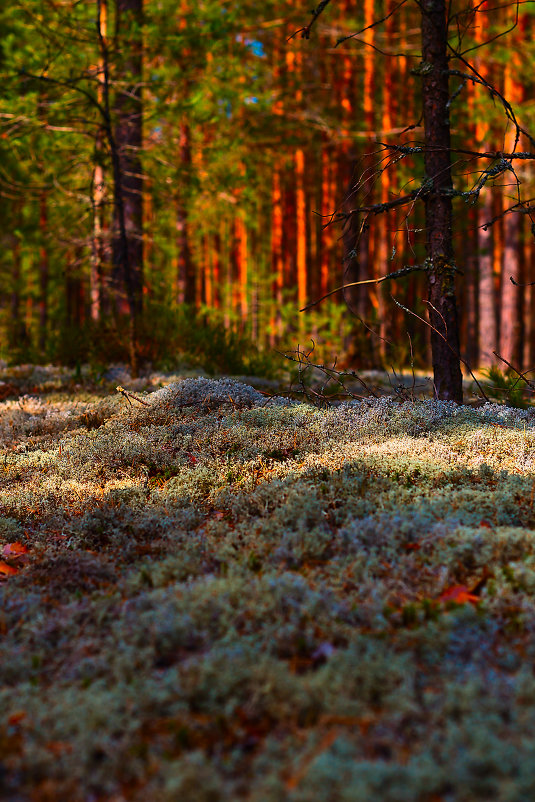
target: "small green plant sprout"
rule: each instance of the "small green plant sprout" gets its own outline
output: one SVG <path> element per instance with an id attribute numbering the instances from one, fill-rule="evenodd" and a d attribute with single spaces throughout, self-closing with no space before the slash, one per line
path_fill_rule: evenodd
<path id="1" fill-rule="evenodd" d="M 127 391 L 123 388 L 117 385 L 116 390 L 122 394 L 132 407 L 132 402 L 130 399 L 134 400 L 145 406 L 150 406 L 150 404 L 136 396 Z"/>

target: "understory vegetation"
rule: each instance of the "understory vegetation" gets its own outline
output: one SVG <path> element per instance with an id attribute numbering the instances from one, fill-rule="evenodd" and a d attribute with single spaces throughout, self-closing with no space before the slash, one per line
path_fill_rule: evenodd
<path id="1" fill-rule="evenodd" d="M 109 370 L 91 390 L 43 367 L 30 374 L 12 369 L 2 374 L 0 436 L 0 795 L 5 801 L 150 802 L 317 802 L 475 802 L 524 802 L 535 797 L 535 508 L 535 411 L 488 403 L 474 408 L 448 402 L 381 397 L 353 400 L 325 409 L 270 394 L 268 384 L 163 375 L 134 380 Z M 133 395 L 115 392 L 119 384 Z"/>

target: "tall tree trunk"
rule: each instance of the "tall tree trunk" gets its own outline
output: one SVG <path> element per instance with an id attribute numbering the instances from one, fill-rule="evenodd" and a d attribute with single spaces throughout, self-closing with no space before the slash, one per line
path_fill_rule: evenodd
<path id="1" fill-rule="evenodd" d="M 202 238 L 203 265 L 204 267 L 204 287 L 203 302 L 208 308 L 212 308 L 214 306 L 213 297 L 213 275 L 212 248 L 211 237 L 206 233 Z"/>
<path id="2" fill-rule="evenodd" d="M 349 284 L 359 281 L 361 274 L 358 251 L 360 242 L 360 219 L 358 215 L 351 214 L 344 224 L 343 233 L 344 259 L 343 284 Z M 352 286 L 343 291 L 344 300 L 350 312 L 359 318 L 359 303 L 362 293 L 358 291 L 363 288 Z M 342 206 L 342 211 L 349 214 L 355 205 L 354 179 L 352 176 Z"/>
<path id="3" fill-rule="evenodd" d="M 522 350 L 522 291 L 510 281 L 511 275 L 518 283 L 523 283 L 521 258 L 520 227 L 520 215 L 516 211 L 505 214 L 503 227 L 504 237 L 503 261 L 501 272 L 501 296 L 500 315 L 501 319 L 499 345 L 499 354 L 521 370 Z M 514 104 L 521 100 L 521 91 L 515 79 L 515 69 L 519 63 L 512 65 L 509 61 L 505 71 L 504 94 L 508 101 Z M 515 185 L 501 187 L 504 210 L 516 201 Z M 511 127 L 505 138 L 505 149 L 510 152 L 518 147 L 515 130 Z M 518 62 L 514 54 L 513 59 Z"/>
<path id="4" fill-rule="evenodd" d="M 342 144 L 339 159 L 339 172 L 338 179 L 340 188 L 347 184 L 347 190 L 342 201 L 342 211 L 349 214 L 355 205 L 354 178 L 354 168 L 356 160 L 356 150 L 351 131 L 355 117 L 354 90 L 354 67 L 353 58 L 348 53 L 342 57 L 343 70 L 339 103 L 342 115 Z M 350 284 L 359 281 L 360 269 L 357 250 L 359 242 L 359 220 L 357 215 L 351 215 L 345 222 L 342 233 L 343 245 L 343 267 L 342 284 Z M 349 311 L 358 318 L 359 287 L 352 286 L 343 291 L 343 297 Z M 352 357 L 355 350 L 354 343 L 357 328 L 353 325 L 346 346 Z M 343 13 L 349 15 L 352 10 L 352 0 L 345 0 Z M 328 290 L 327 285 L 319 294 L 324 295 Z M 334 204 L 330 211 L 334 211 Z M 335 235 L 331 230 L 331 237 Z M 349 183 L 346 182 L 350 175 Z"/>
<path id="5" fill-rule="evenodd" d="M 238 288 L 238 298 L 239 326 L 242 330 L 246 323 L 249 310 L 248 299 L 248 234 L 245 222 L 241 215 L 238 215 L 236 222 L 236 256 L 237 266 L 236 277 Z"/>
<path id="6" fill-rule="evenodd" d="M 493 352 L 498 349 L 498 321 L 497 312 L 498 300 L 496 292 L 494 270 L 494 244 L 496 227 L 489 224 L 493 218 L 493 195 L 491 185 L 487 184 L 483 191 L 482 203 L 477 212 L 478 291 L 479 317 L 479 367 L 490 368 L 497 360 Z M 490 22 L 487 15 L 488 0 L 484 0 L 478 5 L 474 35 L 475 40 L 479 45 L 484 42 Z M 489 150 L 489 124 L 479 118 L 475 128 L 475 139 L 481 150 Z M 478 58 L 475 63 L 479 74 L 485 79 L 489 77 L 489 66 L 483 58 Z M 473 86 L 471 92 L 475 95 L 480 89 Z"/>
<path id="7" fill-rule="evenodd" d="M 39 325 L 38 344 L 39 350 L 43 355 L 46 349 L 47 337 L 48 315 L 49 275 L 49 264 L 48 251 L 46 245 L 46 239 L 48 235 L 48 216 L 47 193 L 43 191 L 40 196 L 39 207 L 39 219 L 40 239 L 41 239 L 39 251 Z"/>
<path id="8" fill-rule="evenodd" d="M 92 192 L 93 227 L 90 278 L 90 316 L 93 321 L 98 321 L 102 315 L 103 297 L 104 263 L 110 260 L 106 258 L 106 251 L 110 244 L 104 241 L 106 227 L 105 216 L 105 210 L 106 192 L 104 166 L 105 132 L 100 126 L 98 130 L 95 141 L 95 161 L 93 173 Z M 97 99 L 103 108 L 105 101 L 106 66 L 103 49 L 100 48 L 97 69 Z M 99 0 L 99 4 L 97 17 L 98 37 L 100 42 L 106 42 L 108 17 L 108 11 L 107 0 Z"/>
<path id="9" fill-rule="evenodd" d="M 364 21 L 363 42 L 367 45 L 363 51 L 364 64 L 363 69 L 363 113 L 367 136 L 365 146 L 368 152 L 374 149 L 375 115 L 375 79 L 376 65 L 374 44 L 375 40 L 375 29 L 373 25 L 375 14 L 375 0 L 364 0 Z M 368 280 L 374 276 L 373 264 L 374 260 L 373 237 L 364 220 L 362 234 L 359 239 L 358 257 L 360 271 L 359 280 Z M 373 310 L 377 308 L 377 292 L 373 285 L 367 285 L 359 288 L 359 314 L 361 318 L 371 325 L 373 317 Z M 366 206 L 374 203 L 374 190 L 372 174 L 373 156 L 365 156 L 362 160 L 363 172 L 367 177 L 363 181 L 361 177 L 362 188 L 359 197 Z M 376 356 L 377 338 L 373 333 L 367 340 L 370 363 L 375 366 L 377 360 Z"/>
<path id="10" fill-rule="evenodd" d="M 519 284 L 523 282 L 520 258 L 520 218 L 517 213 L 513 212 L 506 215 L 504 221 L 504 242 L 501 291 L 501 317 L 499 354 L 521 370 L 522 344 L 522 296 L 519 288 L 514 286 L 510 279 L 511 275 Z M 506 203 L 511 201 L 506 197 Z"/>
<path id="11" fill-rule="evenodd" d="M 460 315 L 463 324 L 461 335 L 461 340 L 464 344 L 465 357 L 469 365 L 476 367 L 479 358 L 478 337 L 478 310 L 479 306 L 478 283 L 478 251 L 477 210 L 472 209 L 468 216 L 470 229 L 467 233 L 469 253 L 466 258 L 463 300 L 463 304 Z"/>
<path id="12" fill-rule="evenodd" d="M 306 212 L 305 189 L 305 157 L 303 149 L 298 148 L 295 155 L 296 199 L 296 258 L 297 276 L 298 308 L 303 308 L 307 302 L 307 277 L 306 242 Z M 302 314 L 299 319 L 300 323 L 304 324 L 304 318 Z"/>
<path id="13" fill-rule="evenodd" d="M 377 257 L 377 262 L 375 274 L 378 278 L 385 276 L 389 271 L 388 261 L 390 244 L 389 213 L 385 212 L 379 216 L 376 227 L 378 237 L 376 249 Z M 385 63 L 382 85 L 382 108 L 380 128 L 381 141 L 388 141 L 392 126 L 392 110 L 391 106 L 394 94 L 393 89 L 392 71 L 389 64 Z M 377 294 L 380 338 L 378 348 L 381 361 L 384 365 L 386 360 L 392 322 L 387 311 L 387 291 L 384 285 L 378 287 Z M 387 204 L 390 199 L 390 172 L 387 160 L 382 163 L 384 168 L 380 178 L 380 201 Z M 388 16 L 391 11 L 391 0 L 385 0 L 384 7 L 384 13 L 387 18 L 385 25 L 385 32 L 388 41 L 391 41 L 393 32 L 393 16 Z"/>
<path id="14" fill-rule="evenodd" d="M 479 367 L 489 367 L 497 362 L 493 352 L 497 347 L 497 324 L 496 295 L 494 281 L 494 261 L 493 257 L 494 239 L 492 227 L 484 224 L 491 221 L 493 207 L 491 189 L 486 187 L 483 205 L 478 211 L 478 262 L 479 284 Z"/>
<path id="15" fill-rule="evenodd" d="M 283 255 L 283 217 L 281 183 L 280 168 L 276 163 L 273 175 L 272 194 L 271 241 L 272 289 L 272 300 L 274 300 L 270 322 L 270 345 L 274 347 L 278 338 L 282 337 L 283 329 L 283 322 L 282 315 L 284 280 Z"/>
<path id="16" fill-rule="evenodd" d="M 12 274 L 10 304 L 10 324 L 8 328 L 8 344 L 10 349 L 14 351 L 23 351 L 29 344 L 28 330 L 22 317 L 21 309 L 22 303 L 21 291 L 22 289 L 22 267 L 21 238 L 18 233 L 12 233 L 9 237 L 12 255 Z M 15 223 L 15 230 L 21 225 L 22 217 L 20 203 L 16 204 L 16 213 L 14 217 Z"/>
<path id="17" fill-rule="evenodd" d="M 179 151 L 180 172 L 178 178 L 178 189 L 176 201 L 176 221 L 178 257 L 177 262 L 177 268 L 178 304 L 195 304 L 195 273 L 191 249 L 188 215 L 184 189 L 183 191 L 184 182 L 190 178 L 192 169 L 192 160 L 190 130 L 187 122 L 182 122 L 180 126 Z"/>
<path id="18" fill-rule="evenodd" d="M 425 170 L 427 185 L 425 189 L 426 247 L 428 265 L 428 307 L 431 326 L 431 343 L 435 393 L 438 398 L 462 403 L 462 376 L 460 368 L 458 318 L 455 290 L 455 272 L 452 235 L 452 203 L 450 194 L 452 189 L 450 144 L 448 63 L 447 52 L 447 25 L 445 0 L 422 0 L 422 93 L 425 136 Z"/>
<path id="19" fill-rule="evenodd" d="M 45 351 L 47 340 L 49 283 L 49 258 L 47 246 L 48 230 L 48 205 L 47 190 L 42 190 L 39 197 L 39 231 L 40 239 L 38 269 L 39 273 L 39 298 L 38 302 L 39 316 L 38 348 L 42 355 Z M 38 99 L 38 116 L 42 123 L 46 125 L 48 109 L 48 98 L 43 86 L 41 88 Z M 44 164 L 40 162 L 40 168 L 44 170 Z"/>
<path id="20" fill-rule="evenodd" d="M 320 219 L 322 224 L 327 223 L 330 216 L 336 211 L 335 200 L 335 183 L 333 177 L 334 164 L 333 149 L 328 137 L 324 134 L 321 152 L 321 215 Z M 335 231 L 333 224 L 320 231 L 320 250 L 321 258 L 320 262 L 319 291 L 320 297 L 328 292 L 331 273 L 332 255 L 336 244 Z"/>
<path id="21" fill-rule="evenodd" d="M 116 0 L 116 36 L 117 46 L 121 55 L 115 78 L 115 140 L 119 163 L 118 190 L 121 196 L 124 231 L 119 217 L 121 211 L 116 204 L 113 248 L 114 254 L 114 267 L 121 286 L 130 285 L 126 287 L 126 298 L 119 305 L 119 312 L 139 317 L 142 309 L 143 263 L 143 185 L 140 156 L 142 137 L 142 0 Z"/>
<path id="22" fill-rule="evenodd" d="M 524 355 L 523 364 L 532 370 L 535 360 L 535 289 L 532 283 L 535 281 L 535 271 L 534 258 L 535 252 L 533 240 L 530 229 L 531 221 L 524 215 L 523 225 L 524 257 L 525 273 L 524 280 L 527 285 L 524 296 L 524 307 L 523 311 L 524 323 Z M 531 178 L 531 170 L 529 170 L 529 178 Z"/>
<path id="23" fill-rule="evenodd" d="M 90 316 L 93 321 L 98 321 L 101 317 L 103 302 L 103 291 L 105 252 L 105 219 L 104 215 L 105 191 L 104 166 L 100 163 L 96 163 L 93 173 L 92 200 L 93 214 L 92 249 L 91 257 L 90 280 Z M 102 144 L 100 140 L 96 145 L 97 152 L 101 150 Z"/>

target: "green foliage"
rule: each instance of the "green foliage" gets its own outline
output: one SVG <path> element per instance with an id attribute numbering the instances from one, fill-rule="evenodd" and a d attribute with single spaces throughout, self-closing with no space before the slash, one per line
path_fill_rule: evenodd
<path id="1" fill-rule="evenodd" d="M 147 305 L 139 328 L 141 361 L 143 365 L 152 365 L 155 369 L 171 370 L 187 365 L 214 374 L 275 376 L 280 374 L 282 359 L 266 351 L 261 351 L 247 335 L 226 327 L 215 313 L 198 313 L 191 308 L 171 309 L 165 305 Z M 87 363 L 97 372 L 104 373 L 108 364 L 128 362 L 128 322 L 125 318 L 114 321 L 88 322 L 81 328 L 62 327 L 50 344 L 48 359 L 58 363 L 75 367 Z"/>
<path id="2" fill-rule="evenodd" d="M 210 374 L 275 376 L 280 371 L 280 360 L 268 352 L 261 352 L 256 344 L 245 334 L 231 328 L 227 328 L 215 310 L 198 313 L 194 309 L 183 307 L 174 311 L 158 305 L 148 310 L 143 326 L 142 340 L 146 351 L 143 355 L 147 360 L 160 367 L 174 368 L 182 362 L 201 367 Z"/>
<path id="3" fill-rule="evenodd" d="M 531 405 L 533 392 L 519 375 L 508 368 L 504 373 L 498 366 L 494 365 L 482 371 L 486 381 L 482 384 L 489 399 L 504 403 L 511 407 L 524 409 Z"/>

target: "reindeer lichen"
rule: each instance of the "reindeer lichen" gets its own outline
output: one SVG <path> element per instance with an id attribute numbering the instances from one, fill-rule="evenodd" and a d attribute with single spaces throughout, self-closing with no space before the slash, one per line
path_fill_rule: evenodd
<path id="1" fill-rule="evenodd" d="M 535 721 L 535 685 L 530 667 L 535 657 L 535 418 L 533 412 L 488 404 L 476 409 L 443 402 L 372 398 L 323 409 L 266 394 L 232 379 L 179 378 L 152 392 L 161 379 L 133 384 L 121 373 L 121 384 L 145 402 L 131 405 L 115 393 L 118 375 L 97 398 L 27 398 L 3 401 L 0 428 L 0 551 L 12 570 L 0 584 L 2 655 L 0 659 L 0 784 L 4 798 L 111 799 L 170 801 L 247 799 L 251 802 L 376 799 L 523 802 L 534 795 L 532 734 Z M 445 592 L 462 585 L 473 598 L 461 604 L 440 600 Z M 16 542 L 29 549 L 18 556 L 7 548 Z"/>

